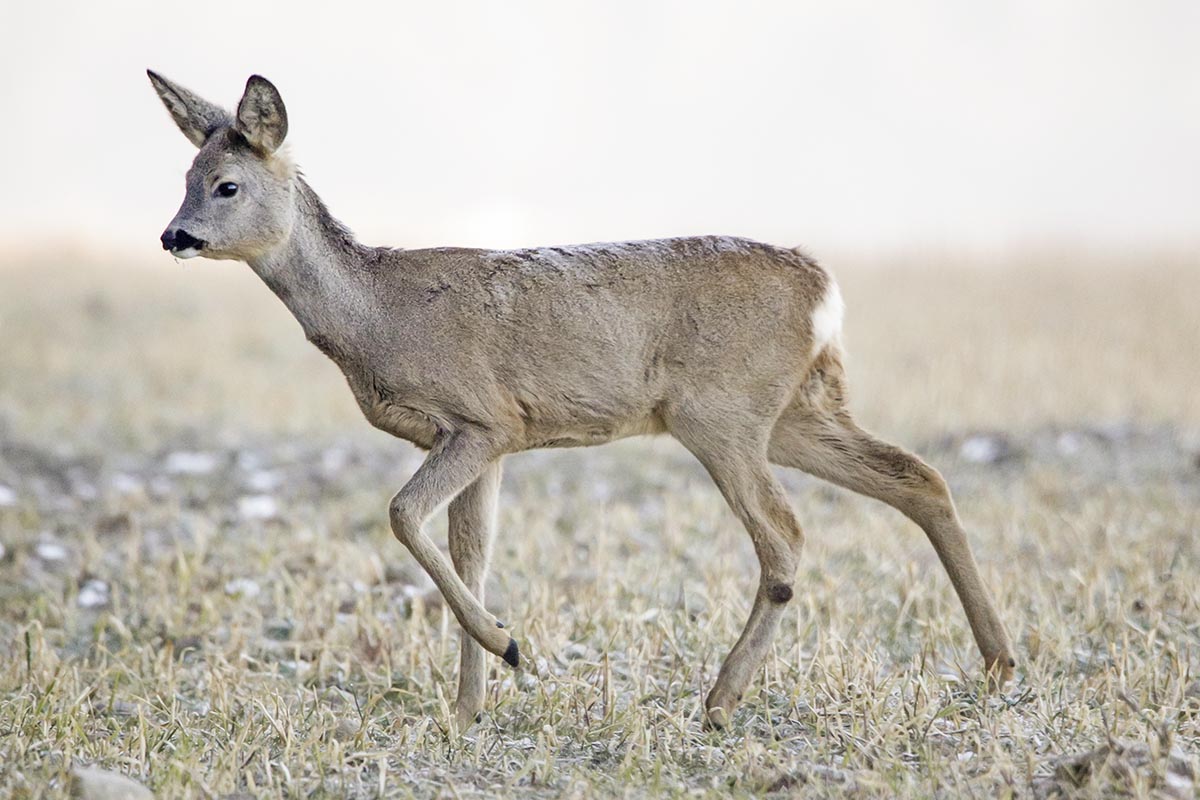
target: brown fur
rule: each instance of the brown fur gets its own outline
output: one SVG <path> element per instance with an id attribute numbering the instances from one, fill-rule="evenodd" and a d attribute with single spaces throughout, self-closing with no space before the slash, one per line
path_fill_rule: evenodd
<path id="1" fill-rule="evenodd" d="M 501 459 L 531 448 L 590 445 L 634 435 L 671 433 L 701 461 L 752 539 L 762 569 L 753 609 L 706 702 L 709 722 L 722 727 L 766 654 L 792 591 L 804 534 L 768 462 L 795 467 L 893 505 L 924 528 L 958 591 L 989 670 L 1000 680 L 1012 674 L 1012 647 L 979 575 L 944 481 L 919 459 L 864 433 L 849 419 L 838 343 L 827 327 L 841 313 L 832 276 L 801 252 L 724 236 L 501 251 L 454 248 L 409 251 L 361 246 L 331 217 L 315 193 L 277 156 L 288 118 L 275 87 L 260 77 L 251 78 L 236 118 L 152 73 L 152 81 L 180 128 L 201 148 L 189 173 L 185 202 L 167 232 L 205 241 L 198 255 L 245 260 L 296 316 L 308 338 L 341 368 L 364 414 L 374 426 L 429 450 L 428 458 L 390 503 L 391 528 L 437 584 L 464 630 L 457 716 L 465 726 L 481 711 L 484 695 L 484 649 L 517 665 L 518 645 L 482 605 L 483 582 L 490 556 Z M 449 502 L 451 565 L 421 528 L 426 518 Z M 238 198 L 218 198 L 212 190 L 224 180 L 240 184 Z"/>

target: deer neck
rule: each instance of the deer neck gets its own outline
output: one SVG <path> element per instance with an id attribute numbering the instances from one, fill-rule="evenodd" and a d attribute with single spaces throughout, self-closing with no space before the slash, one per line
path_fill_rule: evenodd
<path id="1" fill-rule="evenodd" d="M 281 243 L 248 263 L 255 272 L 280 299 L 299 322 L 310 340 L 348 344 L 353 332 L 368 329 L 377 308 L 369 293 L 363 262 L 365 248 L 354 240 L 350 232 L 330 215 L 317 195 L 301 178 L 297 178 L 294 198 L 295 216 L 291 231 Z"/>

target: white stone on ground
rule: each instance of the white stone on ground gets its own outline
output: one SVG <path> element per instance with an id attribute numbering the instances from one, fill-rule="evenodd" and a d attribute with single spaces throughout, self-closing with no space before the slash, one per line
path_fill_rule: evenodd
<path id="1" fill-rule="evenodd" d="M 238 502 L 238 513 L 241 518 L 247 520 L 268 520 L 278 518 L 280 510 L 278 502 L 273 496 L 264 494 L 250 495 L 241 497 Z"/>
<path id="2" fill-rule="evenodd" d="M 226 582 L 224 589 L 227 595 L 249 598 L 255 597 L 261 592 L 261 588 L 257 582 L 248 578 L 235 578 Z"/>
<path id="3" fill-rule="evenodd" d="M 35 546 L 35 555 L 41 560 L 49 562 L 58 562 L 63 561 L 67 558 L 68 552 L 65 546 L 58 543 L 52 542 L 41 542 Z"/>
<path id="4" fill-rule="evenodd" d="M 142 481 L 136 477 L 125 473 L 115 473 L 111 479 L 111 487 L 118 493 L 124 495 L 138 494 L 143 491 L 145 487 Z"/>
<path id="5" fill-rule="evenodd" d="M 106 582 L 94 578 L 86 581 L 81 588 L 77 598 L 77 603 L 80 607 L 88 609 L 100 608 L 106 606 L 109 601 L 109 588 Z"/>
<path id="6" fill-rule="evenodd" d="M 282 484 L 283 478 L 279 471 L 269 470 L 256 470 L 249 475 L 246 481 L 247 488 L 260 493 L 272 492 Z"/>
<path id="7" fill-rule="evenodd" d="M 175 451 L 168 456 L 165 463 L 165 468 L 168 473 L 182 475 L 204 475 L 213 472 L 218 464 L 218 458 L 215 454 L 203 452 Z"/>
<path id="8" fill-rule="evenodd" d="M 72 770 L 70 784 L 70 796 L 82 800 L 153 800 L 154 796 L 150 790 L 138 782 L 119 773 L 92 767 L 80 767 Z"/>
<path id="9" fill-rule="evenodd" d="M 1004 442 L 997 437 L 986 435 L 978 434 L 969 437 L 962 444 L 960 448 L 960 454 L 963 459 L 972 463 L 993 464 L 1003 459 L 1008 452 L 1008 448 Z"/>

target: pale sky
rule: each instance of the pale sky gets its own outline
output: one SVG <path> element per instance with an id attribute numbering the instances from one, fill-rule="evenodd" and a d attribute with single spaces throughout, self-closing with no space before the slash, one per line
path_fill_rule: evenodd
<path id="1" fill-rule="evenodd" d="M 143 74 L 147 66 L 227 107 L 235 106 L 248 75 L 258 71 L 278 85 L 289 111 L 291 152 L 336 215 L 371 244 L 517 246 L 703 233 L 738 234 L 813 249 L 1006 246 L 1043 240 L 1141 246 L 1200 242 L 1200 3 L 1021 0 L 1017 2 L 538 2 L 294 2 L 269 6 L 246 2 L 6 2 L 0 36 L 0 248 L 32 240 L 152 253 L 183 194 L 183 176 L 195 150 L 173 126 Z"/>

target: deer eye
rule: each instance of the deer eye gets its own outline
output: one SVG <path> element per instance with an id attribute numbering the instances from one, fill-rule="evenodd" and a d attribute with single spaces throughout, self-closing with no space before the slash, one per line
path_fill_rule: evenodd
<path id="1" fill-rule="evenodd" d="M 238 191 L 238 185 L 233 182 L 223 182 L 216 187 L 215 194 L 217 196 L 225 198 L 233 197 Z"/>

